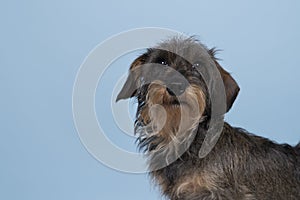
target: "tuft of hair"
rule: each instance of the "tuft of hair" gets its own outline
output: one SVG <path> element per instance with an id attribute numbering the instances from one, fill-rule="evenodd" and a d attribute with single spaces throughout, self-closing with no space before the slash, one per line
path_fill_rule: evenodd
<path id="1" fill-rule="evenodd" d="M 300 141 L 295 147 L 296 151 L 300 154 Z"/>
<path id="2" fill-rule="evenodd" d="M 216 56 L 216 55 L 223 50 L 219 49 L 216 49 L 218 48 L 214 47 L 210 49 L 209 48 L 208 52 L 212 59 L 217 60 L 217 61 L 222 60 Z"/>

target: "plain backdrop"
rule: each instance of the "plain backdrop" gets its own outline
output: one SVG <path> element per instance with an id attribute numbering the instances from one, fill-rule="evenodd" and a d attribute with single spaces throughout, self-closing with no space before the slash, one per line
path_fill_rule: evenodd
<path id="1" fill-rule="evenodd" d="M 162 199 L 146 174 L 131 174 L 119 172 L 103 165 L 92 157 L 81 143 L 74 125 L 72 115 L 72 90 L 77 71 L 86 56 L 96 45 L 112 35 L 129 29 L 143 27 L 159 27 L 170 28 L 191 35 L 197 35 L 199 39 L 209 47 L 216 47 L 222 50 L 218 55 L 224 68 L 230 71 L 241 87 L 241 92 L 226 120 L 233 125 L 242 127 L 253 133 L 264 136 L 281 143 L 296 144 L 300 139 L 299 115 L 300 89 L 300 65 L 299 47 L 300 43 L 300 3 L 296 0 L 240 1 L 236 0 L 188 1 L 170 0 L 162 1 L 115 1 L 98 1 L 94 0 L 80 1 L 62 0 L 42 1 L 33 0 L 21 1 L 11 0 L 0 2 L 0 170 L 0 199 L 7 200 L 69 200 L 116 200 L 120 199 L 145 200 Z M 112 118 L 100 109 L 110 110 L 108 104 L 110 87 L 114 84 L 109 77 L 113 75 L 126 73 L 130 63 L 138 54 L 133 52 L 116 61 L 97 91 L 96 98 L 97 117 L 104 125 L 109 138 L 117 145 L 128 150 L 135 150 L 134 140 L 110 127 L 114 126 Z"/>

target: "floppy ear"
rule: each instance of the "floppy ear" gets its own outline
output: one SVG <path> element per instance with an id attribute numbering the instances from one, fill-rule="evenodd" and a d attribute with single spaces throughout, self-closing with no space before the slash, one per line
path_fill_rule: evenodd
<path id="1" fill-rule="evenodd" d="M 217 67 L 220 73 L 223 80 L 224 85 L 226 94 L 227 106 L 227 111 L 225 112 L 228 112 L 232 106 L 238 94 L 240 89 L 238 85 L 231 75 L 225 70 L 223 69 L 217 61 L 215 61 Z"/>
<path id="2" fill-rule="evenodd" d="M 135 96 L 138 86 L 137 80 L 140 75 L 138 72 L 138 71 L 140 71 L 135 69 L 145 63 L 146 58 L 148 57 L 148 53 L 145 53 L 134 60 L 130 67 L 129 74 L 126 81 L 118 95 L 116 99 L 116 101 L 123 99 L 131 98 L 131 97 Z"/>

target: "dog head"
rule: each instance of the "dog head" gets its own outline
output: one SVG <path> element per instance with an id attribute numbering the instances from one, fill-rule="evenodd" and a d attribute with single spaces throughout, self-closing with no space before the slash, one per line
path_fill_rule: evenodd
<path id="1" fill-rule="evenodd" d="M 117 100 L 136 97 L 138 101 L 138 105 L 135 128 L 136 133 L 140 134 L 140 146 L 147 151 L 157 151 L 165 148 L 171 141 L 181 145 L 187 138 L 187 132 L 197 129 L 198 125 L 209 119 L 211 110 L 211 98 L 209 92 L 209 87 L 207 81 L 213 79 L 206 79 L 201 72 L 202 69 L 215 67 L 219 73 L 225 90 L 225 96 L 224 100 L 225 108 L 223 115 L 230 109 L 238 94 L 239 88 L 236 82 L 227 71 L 220 66 L 215 57 L 216 49 L 208 49 L 194 38 L 189 38 L 175 37 L 159 44 L 153 48 L 148 49 L 145 53 L 138 57 L 131 65 L 128 78 L 117 98 Z"/>

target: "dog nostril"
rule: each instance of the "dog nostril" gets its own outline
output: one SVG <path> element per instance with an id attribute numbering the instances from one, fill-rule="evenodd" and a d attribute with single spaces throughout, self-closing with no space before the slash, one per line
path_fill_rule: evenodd
<path id="1" fill-rule="evenodd" d="M 169 88 L 166 89 L 168 93 L 172 96 L 176 96 L 174 92 Z"/>
<path id="2" fill-rule="evenodd" d="M 169 85 L 166 90 L 167 90 L 167 91 L 171 96 L 182 95 L 180 94 L 184 93 L 185 89 L 184 85 L 180 83 L 173 83 Z"/>

